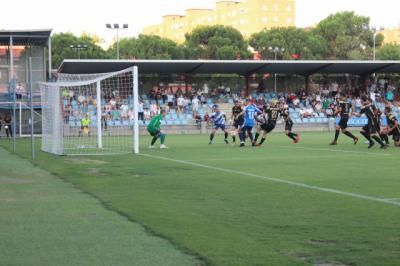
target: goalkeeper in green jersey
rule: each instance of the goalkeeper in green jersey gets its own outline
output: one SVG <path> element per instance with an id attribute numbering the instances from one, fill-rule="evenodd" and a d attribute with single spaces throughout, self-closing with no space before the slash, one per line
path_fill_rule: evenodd
<path id="1" fill-rule="evenodd" d="M 162 109 L 160 114 L 153 117 L 152 118 L 148 126 L 147 125 L 147 129 L 150 135 L 154 137 L 153 138 L 149 147 L 151 149 L 156 147 L 154 145 L 158 138 L 160 138 L 161 146 L 160 144 L 160 149 L 164 149 L 168 148 L 164 143 L 166 135 L 162 133 L 161 132 L 160 130 L 161 120 L 165 117 L 166 111 Z"/>
<path id="2" fill-rule="evenodd" d="M 89 127 L 91 123 L 91 121 L 88 114 L 86 114 L 81 120 L 81 128 L 79 132 L 79 136 L 81 136 L 82 132 L 83 132 L 89 136 L 90 136 L 90 129 Z"/>

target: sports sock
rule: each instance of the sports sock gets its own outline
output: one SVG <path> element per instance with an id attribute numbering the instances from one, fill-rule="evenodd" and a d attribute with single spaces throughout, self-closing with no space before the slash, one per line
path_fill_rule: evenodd
<path id="1" fill-rule="evenodd" d="M 161 134 L 160 139 L 161 144 L 165 144 L 164 143 L 166 136 L 165 134 Z"/>
<path id="2" fill-rule="evenodd" d="M 376 141 L 382 146 L 386 145 L 382 142 L 382 141 L 377 135 L 373 135 L 372 138 Z"/>
<path id="3" fill-rule="evenodd" d="M 343 133 L 354 140 L 355 139 L 357 138 L 351 133 L 352 132 L 346 131 Z"/>
<path id="4" fill-rule="evenodd" d="M 213 140 L 214 136 L 214 134 L 212 132 L 210 135 L 210 142 Z"/>
<path id="5" fill-rule="evenodd" d="M 157 138 L 158 137 L 154 136 L 151 142 L 151 146 L 153 146 L 155 143 L 157 139 Z"/>
<path id="6" fill-rule="evenodd" d="M 389 139 L 387 134 L 380 134 L 381 139 L 384 141 L 385 141 L 386 144 L 389 144 Z"/>
<path id="7" fill-rule="evenodd" d="M 293 140 L 297 140 L 296 139 L 297 134 L 290 132 L 286 135 Z"/>
<path id="8" fill-rule="evenodd" d="M 251 143 L 253 143 L 253 135 L 251 131 L 251 130 L 252 129 L 248 130 L 248 135 L 250 139 Z"/>
<path id="9" fill-rule="evenodd" d="M 263 144 L 263 142 L 267 139 L 264 137 L 262 137 L 259 144 L 261 144 L 259 145 Z"/>
<path id="10" fill-rule="evenodd" d="M 234 144 L 235 143 L 236 137 L 234 136 L 232 136 L 232 140 Z"/>
<path id="11" fill-rule="evenodd" d="M 364 136 L 370 143 L 373 142 L 369 134 L 365 132 L 361 131 L 360 130 L 360 134 Z"/>
<path id="12" fill-rule="evenodd" d="M 229 138 L 228 137 L 228 134 L 229 133 L 225 132 L 225 139 Z"/>
<path id="13" fill-rule="evenodd" d="M 336 129 L 335 134 L 334 142 L 335 140 L 335 143 L 338 139 L 340 132 L 340 130 Z"/>
<path id="14" fill-rule="evenodd" d="M 260 134 L 257 132 L 255 133 L 254 142 L 257 142 L 258 138 Z"/>

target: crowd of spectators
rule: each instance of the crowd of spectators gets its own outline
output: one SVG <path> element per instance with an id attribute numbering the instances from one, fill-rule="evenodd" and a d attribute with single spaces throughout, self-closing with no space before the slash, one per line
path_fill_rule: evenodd
<path id="1" fill-rule="evenodd" d="M 152 116 L 159 113 L 161 108 L 168 109 L 172 113 L 188 115 L 200 126 L 200 121 L 209 121 L 209 106 L 220 101 L 232 103 L 236 100 L 243 100 L 247 97 L 251 98 L 256 105 L 262 106 L 271 100 L 276 100 L 283 104 L 287 104 L 298 113 L 299 118 L 328 117 L 334 117 L 334 103 L 339 93 L 345 93 L 349 102 L 351 102 L 353 112 L 358 113 L 361 108 L 361 94 L 367 94 L 375 103 L 389 103 L 399 107 L 399 96 L 395 86 L 383 79 L 376 82 L 368 82 L 366 91 L 361 93 L 357 90 L 350 89 L 345 85 L 334 82 L 336 81 L 323 83 L 318 86 L 308 90 L 301 88 L 292 92 L 280 92 L 276 94 L 265 90 L 256 90 L 247 96 L 245 90 L 233 91 L 229 88 L 221 86 L 216 88 L 209 89 L 205 86 L 201 89 L 187 88 L 153 87 L 148 94 L 141 94 L 138 108 L 139 120 L 143 122 L 150 120 Z M 134 119 L 131 94 L 124 97 L 115 92 L 102 99 L 102 121 L 105 128 L 110 121 L 130 121 Z M 63 91 L 64 105 L 64 121 L 67 125 L 72 117 L 81 117 L 86 114 L 94 115 L 97 111 L 97 102 L 95 97 L 82 95 L 73 91 Z M 291 91 L 289 88 L 284 91 Z"/>

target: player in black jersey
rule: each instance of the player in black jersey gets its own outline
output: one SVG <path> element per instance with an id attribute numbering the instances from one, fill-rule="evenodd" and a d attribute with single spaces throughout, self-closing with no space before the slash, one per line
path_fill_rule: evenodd
<path id="1" fill-rule="evenodd" d="M 275 127 L 281 111 L 277 106 L 276 102 L 271 102 L 271 106 L 265 105 L 264 104 L 263 111 L 266 116 L 265 116 L 268 120 L 263 123 L 259 121 L 257 122 L 261 123 L 259 128 L 255 135 L 254 141 L 253 143 L 257 146 L 261 146 L 265 140 L 268 133 L 270 133 Z M 257 145 L 256 143 L 261 131 L 263 131 L 263 135 L 259 143 Z"/>
<path id="2" fill-rule="evenodd" d="M 385 133 L 392 136 L 394 143 L 394 144 L 396 147 L 400 147 L 400 127 L 397 118 L 391 112 L 391 108 L 387 106 L 384 111 L 387 121 L 387 125 L 385 129 Z"/>
<path id="3" fill-rule="evenodd" d="M 347 124 L 349 119 L 350 113 L 351 104 L 350 103 L 346 101 L 345 95 L 341 93 L 339 97 L 339 101 L 336 109 L 335 114 L 336 115 L 340 114 L 340 118 L 339 122 L 336 126 L 335 136 L 333 141 L 329 144 L 332 145 L 337 145 L 337 141 L 341 130 L 343 134 L 353 139 L 355 145 L 358 141 L 358 138 L 354 136 L 351 132 L 347 131 Z"/>
<path id="4" fill-rule="evenodd" d="M 299 142 L 300 138 L 300 137 L 297 133 L 293 133 L 292 130 L 293 122 L 291 118 L 290 117 L 288 106 L 289 105 L 284 105 L 282 109 L 281 110 L 281 115 L 285 123 L 285 134 L 294 141 L 292 142 L 295 143 Z"/>
<path id="5" fill-rule="evenodd" d="M 368 120 L 368 123 L 364 126 L 363 126 L 361 131 L 359 132 L 369 141 L 369 145 L 368 148 L 370 148 L 375 144 L 372 138 L 380 144 L 382 149 L 384 149 L 387 147 L 381 140 L 378 136 L 377 119 L 375 115 L 375 110 L 376 108 L 369 99 L 365 96 L 363 96 L 362 99 L 362 103 L 363 105 L 361 109 L 361 114 L 365 114 Z"/>
<path id="6" fill-rule="evenodd" d="M 244 118 L 242 113 L 243 111 L 243 109 L 240 102 L 237 100 L 235 100 L 235 104 L 232 108 L 232 118 L 230 119 L 233 119 L 233 128 L 231 131 L 231 135 L 233 143 L 235 143 L 236 137 L 236 136 L 241 133 L 239 131 L 244 122 Z"/>
<path id="7" fill-rule="evenodd" d="M 385 131 L 386 130 L 381 129 L 381 119 L 382 113 L 380 109 L 378 108 L 377 107 L 374 111 L 374 112 L 376 119 L 377 129 L 377 133 L 378 133 L 381 140 L 387 145 L 389 144 L 389 141 L 388 136 Z"/>

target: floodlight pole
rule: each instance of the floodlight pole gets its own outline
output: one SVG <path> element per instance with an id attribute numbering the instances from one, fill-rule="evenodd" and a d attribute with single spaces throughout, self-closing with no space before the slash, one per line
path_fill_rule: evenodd
<path id="1" fill-rule="evenodd" d="M 284 48 L 280 48 L 276 46 L 274 48 L 272 47 L 268 47 L 268 49 L 269 51 L 274 53 L 274 60 L 277 61 L 277 55 L 278 53 L 282 53 L 286 50 Z M 278 74 L 274 73 L 274 91 L 276 95 L 277 93 L 277 75 Z"/>
<path id="2" fill-rule="evenodd" d="M 373 61 L 377 60 L 376 59 L 376 43 L 377 29 L 376 27 L 372 27 L 371 29 L 373 32 Z M 380 31 L 383 31 L 385 28 L 381 26 L 380 29 Z"/>
<path id="3" fill-rule="evenodd" d="M 106 26 L 107 29 L 112 29 L 116 30 L 117 34 L 116 35 L 117 41 L 116 39 L 117 56 L 117 60 L 121 59 L 120 58 L 119 47 L 119 30 L 122 29 L 126 29 L 128 28 L 128 24 L 122 24 L 122 26 L 121 28 L 119 23 L 115 23 L 113 24 L 107 23 Z"/>
<path id="4" fill-rule="evenodd" d="M 82 58 L 80 56 L 80 51 L 83 50 L 87 49 L 87 45 L 85 44 L 82 45 L 80 44 L 76 45 L 71 45 L 69 46 L 70 48 L 78 51 L 78 59 Z"/>

